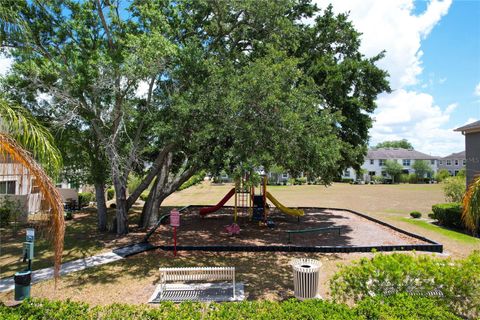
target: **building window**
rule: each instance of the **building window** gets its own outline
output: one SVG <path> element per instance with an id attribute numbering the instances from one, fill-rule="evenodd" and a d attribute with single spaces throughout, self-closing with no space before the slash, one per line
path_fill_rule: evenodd
<path id="1" fill-rule="evenodd" d="M 381 174 L 383 177 L 386 177 L 387 175 L 386 171 L 382 171 Z"/>
<path id="2" fill-rule="evenodd" d="M 466 164 L 466 159 L 463 159 L 463 166 L 467 165 Z"/>
<path id="3" fill-rule="evenodd" d="M 346 177 L 350 177 L 350 171 L 349 170 L 345 170 L 344 175 Z"/>
<path id="4" fill-rule="evenodd" d="M 287 179 L 288 177 L 288 173 L 283 173 L 282 176 L 283 179 Z"/>
<path id="5" fill-rule="evenodd" d="M 374 171 L 370 171 L 369 174 L 369 176 L 375 176 L 376 174 L 376 172 Z"/>
<path id="6" fill-rule="evenodd" d="M 381 166 L 385 166 L 386 160 L 384 159 L 380 159 L 379 162 L 380 167 Z"/>
<path id="7" fill-rule="evenodd" d="M 370 165 L 374 165 L 374 159 L 370 159 Z"/>
<path id="8" fill-rule="evenodd" d="M 458 166 L 459 164 L 459 160 L 455 159 L 457 160 L 454 160 L 455 166 Z"/>
<path id="9" fill-rule="evenodd" d="M 435 165 L 435 160 L 431 160 L 431 165 Z"/>
<path id="10" fill-rule="evenodd" d="M 0 184 L 0 194 L 10 194 L 14 195 L 16 190 L 16 181 L 1 181 Z"/>
<path id="11" fill-rule="evenodd" d="M 403 166 L 410 166 L 411 162 L 410 164 L 410 159 L 403 159 Z"/>
<path id="12" fill-rule="evenodd" d="M 451 164 L 451 160 L 446 160 L 446 164 L 447 166 L 451 166 L 452 162 Z"/>
<path id="13" fill-rule="evenodd" d="M 439 165 L 443 165 L 443 160 L 439 160 Z"/>

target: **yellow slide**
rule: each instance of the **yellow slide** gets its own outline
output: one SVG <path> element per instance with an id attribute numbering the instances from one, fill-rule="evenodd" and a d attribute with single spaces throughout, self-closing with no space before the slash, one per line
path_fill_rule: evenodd
<path id="1" fill-rule="evenodd" d="M 289 215 L 296 216 L 302 216 L 304 215 L 304 211 L 300 209 L 295 209 L 286 207 L 283 205 L 275 198 L 268 192 L 267 191 L 266 196 L 275 206 L 276 207 L 284 213 Z"/>

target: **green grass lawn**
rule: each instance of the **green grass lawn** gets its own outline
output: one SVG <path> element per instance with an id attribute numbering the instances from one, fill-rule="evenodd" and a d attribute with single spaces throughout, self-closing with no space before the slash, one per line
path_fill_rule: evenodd
<path id="1" fill-rule="evenodd" d="M 480 239 L 473 237 L 463 233 L 448 229 L 435 225 L 424 220 L 408 218 L 403 217 L 398 219 L 413 225 L 418 226 L 424 229 L 432 231 L 442 235 L 456 241 L 469 244 L 478 244 L 480 247 Z"/>

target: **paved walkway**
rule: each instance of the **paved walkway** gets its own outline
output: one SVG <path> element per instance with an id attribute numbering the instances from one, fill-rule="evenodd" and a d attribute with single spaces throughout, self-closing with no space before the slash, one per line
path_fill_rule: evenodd
<path id="1" fill-rule="evenodd" d="M 97 255 L 90 257 L 67 262 L 61 265 L 60 275 L 65 275 L 74 272 L 84 270 L 84 269 L 112 262 L 117 261 L 126 257 L 132 255 L 155 248 L 154 246 L 149 243 L 142 243 L 138 244 L 134 244 L 113 250 L 113 251 Z M 53 278 L 53 267 L 32 271 L 32 284 L 51 279 Z M 0 292 L 6 292 L 14 289 L 14 278 L 12 277 L 0 279 Z"/>

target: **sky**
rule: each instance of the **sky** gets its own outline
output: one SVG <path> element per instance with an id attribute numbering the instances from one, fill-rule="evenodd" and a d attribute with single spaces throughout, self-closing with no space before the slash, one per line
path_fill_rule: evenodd
<path id="1" fill-rule="evenodd" d="M 367 57 L 373 56 L 385 49 L 386 57 L 376 64 L 380 67 L 388 71 L 392 92 L 380 95 L 377 100 L 378 107 L 374 115 L 375 122 L 370 132 L 370 146 L 386 140 L 408 139 L 418 151 L 437 156 L 443 156 L 464 150 L 464 137 L 453 129 L 480 119 L 480 0 L 445 0 L 441 1 L 387 0 L 313 0 L 320 8 L 324 8 L 331 2 L 336 13 L 348 12 L 355 28 L 362 33 L 361 51 Z M 0 75 L 6 73 L 12 61 L 0 57 Z"/>
<path id="2" fill-rule="evenodd" d="M 350 12 L 350 18 L 356 29 L 362 33 L 361 52 L 369 58 L 386 49 L 386 57 L 376 65 L 389 72 L 392 93 L 380 95 L 377 100 L 378 107 L 374 115 L 375 121 L 370 133 L 370 146 L 386 140 L 408 139 L 418 151 L 437 156 L 442 156 L 465 150 L 464 137 L 453 129 L 480 119 L 480 0 L 461 1 L 365 0 L 315 0 L 319 8 L 325 8 L 331 2 L 336 13 Z"/>

